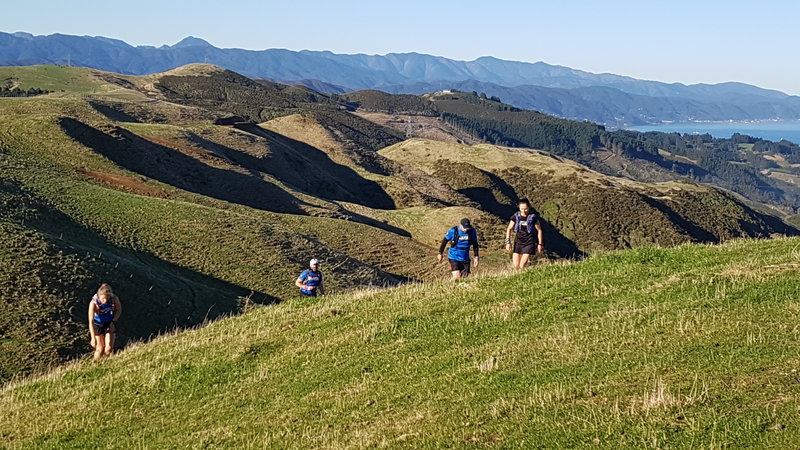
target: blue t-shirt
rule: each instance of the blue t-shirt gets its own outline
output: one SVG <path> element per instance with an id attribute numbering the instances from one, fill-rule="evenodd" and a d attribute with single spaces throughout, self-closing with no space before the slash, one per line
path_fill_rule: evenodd
<path id="1" fill-rule="evenodd" d="M 458 226 L 453 228 L 450 228 L 444 238 L 449 241 L 453 241 L 454 237 L 454 230 L 458 235 L 458 240 L 455 246 L 451 246 L 448 252 L 448 258 L 456 261 L 465 262 L 470 261 L 469 251 L 471 242 L 477 242 L 477 235 L 475 229 L 471 227 L 465 234 Z"/>
<path id="2" fill-rule="evenodd" d="M 322 282 L 322 275 L 320 271 L 313 271 L 309 269 L 305 269 L 301 274 L 298 279 L 305 285 L 311 287 L 318 287 Z M 301 288 L 301 292 L 308 295 L 316 295 L 318 289 L 308 290 Z"/>

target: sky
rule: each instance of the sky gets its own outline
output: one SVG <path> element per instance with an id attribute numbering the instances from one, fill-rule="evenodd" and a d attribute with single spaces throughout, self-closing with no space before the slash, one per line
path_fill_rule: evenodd
<path id="1" fill-rule="evenodd" d="M 487 56 L 516 61 L 543 62 L 598 73 L 613 73 L 642 79 L 689 84 L 739 81 L 800 96 L 800 32 L 800 2 L 785 0 L 739 1 L 698 0 L 652 1 L 645 0 L 569 1 L 495 1 L 344 0 L 336 1 L 138 0 L 134 2 L 25 0 L 0 4 L 0 32 L 25 31 L 39 36 L 56 33 L 111 37 L 136 45 L 171 45 L 190 35 L 205 39 L 216 47 L 258 50 L 272 48 L 326 50 L 335 52 L 376 54 L 416 52 L 463 60 Z"/>

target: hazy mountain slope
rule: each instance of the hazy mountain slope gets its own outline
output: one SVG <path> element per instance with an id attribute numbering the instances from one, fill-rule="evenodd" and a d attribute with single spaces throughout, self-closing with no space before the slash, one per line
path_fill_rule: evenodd
<path id="1" fill-rule="evenodd" d="M 400 94 L 422 94 L 430 92 L 455 89 L 468 92 L 473 91 L 496 97 L 514 106 L 574 120 L 587 120 L 613 127 L 620 127 L 669 121 L 676 122 L 695 120 L 702 121 L 735 120 L 742 121 L 781 118 L 787 120 L 797 119 L 800 103 L 800 98 L 789 97 L 778 100 L 759 96 L 721 94 L 717 97 L 704 95 L 654 96 L 626 92 L 615 87 L 601 86 L 592 86 L 565 88 L 529 85 L 513 86 L 504 86 L 494 83 L 470 80 L 458 81 L 422 82 L 405 85 L 383 87 L 385 91 Z"/>
<path id="2" fill-rule="evenodd" d="M 378 55 L 341 55 L 326 51 L 293 51 L 278 49 L 256 51 L 217 48 L 202 39 L 190 37 L 172 46 L 152 47 L 134 47 L 118 40 L 99 37 L 60 35 L 38 36 L 22 33 L 0 33 L 0 65 L 70 64 L 129 74 L 151 74 L 192 63 L 208 62 L 251 77 L 301 84 L 327 92 L 341 92 L 345 89 L 385 89 L 393 92 L 418 93 L 436 86 L 486 92 L 516 106 L 535 109 L 564 117 L 596 121 L 613 125 L 670 120 L 744 120 L 800 117 L 800 97 L 789 96 L 781 92 L 739 83 L 702 84 L 688 85 L 641 80 L 613 74 L 596 74 L 541 62 L 532 63 L 508 61 L 486 56 L 472 61 L 458 61 L 436 56 L 413 53 Z"/>

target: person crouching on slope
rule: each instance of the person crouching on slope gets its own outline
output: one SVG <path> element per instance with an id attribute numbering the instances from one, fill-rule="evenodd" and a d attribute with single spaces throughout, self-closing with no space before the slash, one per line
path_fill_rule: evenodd
<path id="1" fill-rule="evenodd" d="M 528 263 L 531 255 L 535 253 L 539 254 L 544 251 L 543 240 L 543 231 L 537 214 L 531 210 L 530 204 L 528 198 L 524 198 L 518 201 L 518 210 L 511 218 L 506 231 L 505 246 L 507 252 L 512 250 L 510 235 L 512 231 L 516 233 L 513 246 L 512 264 L 514 268 L 521 269 Z M 536 232 L 535 238 L 534 231 Z"/>
<path id="2" fill-rule="evenodd" d="M 296 280 L 295 285 L 300 289 L 300 293 L 302 297 L 324 295 L 323 277 L 319 269 L 319 261 L 316 259 L 311 259 L 309 265 L 309 269 L 304 270 Z"/>
<path id="3" fill-rule="evenodd" d="M 89 328 L 91 339 L 91 343 L 94 348 L 94 359 L 97 360 L 104 356 L 112 355 L 116 330 L 116 325 L 122 313 L 122 309 L 120 300 L 112 291 L 110 286 L 104 283 L 100 287 L 97 292 L 90 301 L 88 312 Z"/>
<path id="4" fill-rule="evenodd" d="M 444 250 L 448 242 L 452 243 L 447 253 L 451 269 L 451 274 L 453 280 L 468 276 L 470 273 L 470 255 L 469 257 L 470 245 L 474 250 L 474 267 L 477 268 L 479 264 L 479 248 L 476 230 L 472 227 L 469 219 L 465 218 L 461 220 L 459 225 L 450 229 L 442 239 L 437 257 L 437 261 L 442 261 Z"/>

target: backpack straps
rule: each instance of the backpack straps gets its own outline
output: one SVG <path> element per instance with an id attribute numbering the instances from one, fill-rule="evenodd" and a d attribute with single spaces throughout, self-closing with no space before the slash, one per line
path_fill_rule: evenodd
<path id="1" fill-rule="evenodd" d="M 451 230 L 453 233 L 453 237 L 451 240 L 451 248 L 455 248 L 458 243 L 459 237 L 458 226 L 454 226 Z"/>
<path id="2" fill-rule="evenodd" d="M 526 218 L 527 231 L 530 233 L 532 232 L 533 225 L 537 217 L 533 212 L 529 212 Z M 514 232 L 518 232 L 520 227 L 521 221 L 519 210 L 514 216 L 515 223 L 514 228 Z"/>

